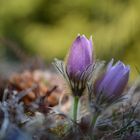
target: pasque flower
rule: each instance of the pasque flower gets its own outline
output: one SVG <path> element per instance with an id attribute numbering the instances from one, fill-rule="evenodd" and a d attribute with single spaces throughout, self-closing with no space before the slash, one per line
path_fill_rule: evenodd
<path id="1" fill-rule="evenodd" d="M 97 96 L 101 94 L 105 97 L 107 97 L 109 99 L 115 98 L 119 97 L 122 93 L 124 89 L 128 82 L 130 69 L 129 66 L 125 66 L 121 61 L 118 61 L 113 67 L 113 59 L 112 59 L 108 66 L 106 71 L 95 83 L 95 95 Z"/>
<path id="2" fill-rule="evenodd" d="M 82 96 L 87 83 L 88 78 L 89 78 L 91 73 L 89 70 L 89 68 L 93 68 L 91 67 L 93 64 L 93 53 L 92 42 L 92 38 L 90 37 L 89 41 L 83 34 L 82 36 L 78 35 L 78 36 L 74 42 L 73 43 L 70 49 L 68 56 L 66 65 L 66 69 L 67 77 L 68 77 L 71 89 L 74 96 L 73 116 L 73 120 L 76 121 L 77 121 L 77 114 L 79 98 Z"/>
<path id="3" fill-rule="evenodd" d="M 68 74 L 71 79 L 75 80 L 79 79 L 81 75 L 85 70 L 85 69 L 93 63 L 93 55 L 92 50 L 93 52 L 92 43 L 92 37 L 90 37 L 89 41 L 83 34 L 82 36 L 78 35 L 78 36 L 74 42 L 73 43 L 70 49 L 67 61 L 66 68 Z"/>
<path id="4" fill-rule="evenodd" d="M 87 80 L 88 82 L 90 80 L 92 76 L 92 72 L 94 71 L 94 65 L 95 67 L 93 56 L 93 50 L 92 37 L 89 38 L 91 39 L 87 39 L 84 35 L 78 35 L 74 42 L 73 43 L 69 51 L 66 63 L 65 63 L 62 61 L 55 59 L 55 63 L 54 63 L 57 69 L 63 76 L 65 78 L 69 85 L 73 95 L 75 99 L 76 100 L 74 104 L 75 111 L 76 113 L 78 101 L 81 96 L 82 96 L 87 84 Z M 74 116 L 76 116 L 75 114 Z"/>

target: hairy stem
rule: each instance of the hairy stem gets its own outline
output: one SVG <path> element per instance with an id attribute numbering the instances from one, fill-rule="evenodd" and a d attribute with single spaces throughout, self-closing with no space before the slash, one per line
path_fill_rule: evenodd
<path id="1" fill-rule="evenodd" d="M 92 119 L 91 126 L 93 128 L 97 127 L 96 126 L 96 124 L 99 114 L 99 113 L 95 113 Z"/>
<path id="2" fill-rule="evenodd" d="M 77 122 L 77 113 L 78 109 L 79 97 L 78 96 L 74 96 L 74 100 L 73 113 L 73 118 L 74 122 Z"/>
<path id="3" fill-rule="evenodd" d="M 99 116 L 99 113 L 96 112 L 93 116 L 90 127 L 89 128 L 89 133 L 90 137 L 92 140 L 96 140 L 95 134 L 96 132 L 96 128 L 97 120 Z"/>

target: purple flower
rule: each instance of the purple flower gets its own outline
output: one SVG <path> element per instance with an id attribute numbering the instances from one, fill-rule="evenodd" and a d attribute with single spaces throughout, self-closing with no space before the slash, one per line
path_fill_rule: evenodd
<path id="1" fill-rule="evenodd" d="M 102 93 L 104 96 L 105 97 L 109 98 L 110 99 L 115 98 L 113 97 L 117 97 L 121 95 L 124 89 L 128 82 L 129 76 L 130 68 L 129 66 L 125 66 L 121 61 L 119 61 L 113 66 L 112 67 L 113 63 L 113 59 L 112 59 L 108 66 L 106 71 L 95 83 L 95 94 L 98 95 Z"/>
<path id="2" fill-rule="evenodd" d="M 67 62 L 66 67 L 67 72 L 70 78 L 73 79 L 79 79 L 81 74 L 85 71 L 85 69 L 93 63 L 93 57 L 92 50 L 93 52 L 92 43 L 92 37 L 90 37 L 89 41 L 83 34 L 82 36 L 78 35 L 78 37 L 76 39 L 73 43 L 70 49 Z"/>

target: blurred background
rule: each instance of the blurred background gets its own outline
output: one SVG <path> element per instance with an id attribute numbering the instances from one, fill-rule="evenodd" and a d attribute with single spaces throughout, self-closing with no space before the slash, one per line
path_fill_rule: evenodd
<path id="1" fill-rule="evenodd" d="M 103 59 L 109 61 L 112 57 L 118 60 L 123 60 L 126 64 L 130 64 L 132 70 L 131 79 L 133 79 L 138 75 L 138 71 L 140 68 L 140 0 L 72 0 L 0 0 L 0 71 L 2 74 L 6 70 L 14 70 L 24 61 L 28 58 L 32 57 L 37 56 L 41 58 L 45 61 L 46 65 L 51 63 L 55 57 L 62 59 L 64 58 L 67 52 L 73 41 L 76 37 L 78 33 L 84 34 L 88 37 L 93 36 L 93 40 L 97 59 Z"/>

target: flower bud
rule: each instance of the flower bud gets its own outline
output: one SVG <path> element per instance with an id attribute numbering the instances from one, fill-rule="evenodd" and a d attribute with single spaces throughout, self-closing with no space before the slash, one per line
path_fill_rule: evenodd
<path id="1" fill-rule="evenodd" d="M 70 49 L 67 61 L 66 68 L 68 74 L 70 78 L 76 80 L 74 79 L 79 79 L 81 74 L 85 71 L 85 69 L 93 63 L 93 58 L 92 49 L 93 51 L 92 44 L 92 38 L 91 38 L 88 40 L 83 34 L 82 36 L 78 35 L 78 37 L 76 39 L 73 43 Z"/>
<path id="2" fill-rule="evenodd" d="M 109 99 L 115 98 L 121 95 L 124 89 L 128 82 L 130 69 L 129 66 L 125 66 L 121 61 L 119 61 L 113 66 L 112 67 L 113 63 L 113 58 L 111 62 L 110 62 L 106 71 L 102 76 L 102 77 L 95 82 L 95 92 L 96 96 L 100 94 L 103 94 L 103 96 L 108 98 Z"/>

